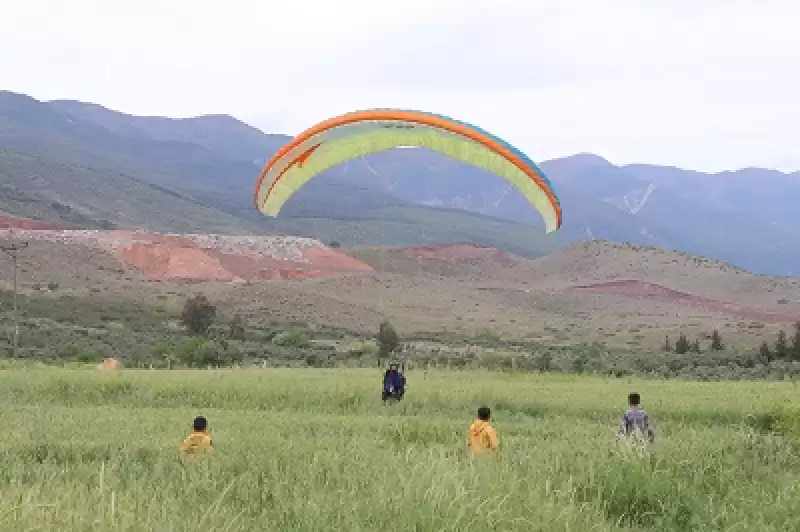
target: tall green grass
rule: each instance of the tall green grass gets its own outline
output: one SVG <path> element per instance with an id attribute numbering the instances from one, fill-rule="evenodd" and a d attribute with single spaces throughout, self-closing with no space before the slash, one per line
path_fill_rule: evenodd
<path id="1" fill-rule="evenodd" d="M 380 372 L 373 370 L 295 370 L 132 372 L 110 375 L 84 371 L 29 369 L 0 371 L 0 530 L 214 530 L 373 531 L 506 530 L 510 531 L 733 530 L 783 531 L 800 529 L 796 436 L 786 420 L 799 401 L 792 383 L 698 383 L 601 379 L 560 375 L 517 375 L 482 372 L 410 372 L 407 400 L 385 408 L 379 398 Z M 629 391 L 638 390 L 659 427 L 656 445 L 643 452 L 620 443 L 614 434 Z M 482 403 L 492 407 L 502 449 L 497 455 L 472 459 L 464 453 L 467 426 Z M 208 416 L 215 447 L 213 455 L 197 463 L 182 461 L 176 452 L 193 416 Z M 777 415 L 784 423 L 766 423 Z"/>

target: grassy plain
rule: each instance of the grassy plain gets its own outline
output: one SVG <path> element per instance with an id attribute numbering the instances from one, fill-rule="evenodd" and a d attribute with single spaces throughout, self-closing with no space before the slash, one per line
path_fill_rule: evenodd
<path id="1" fill-rule="evenodd" d="M 709 383 L 477 372 L 410 372 L 407 401 L 385 408 L 378 399 L 379 370 L 282 369 L 211 371 L 126 371 L 112 376 L 88 371 L 41 368 L 0 372 L 0 530 L 49 530 L 186 530 L 401 531 L 477 530 L 528 531 L 739 530 L 780 531 L 800 529 L 800 498 L 796 460 L 798 443 L 792 434 L 767 432 L 771 413 L 800 403 L 793 383 L 735 382 Z M 658 424 L 658 441 L 649 453 L 640 454 L 618 443 L 614 433 L 629 390 L 641 391 L 645 405 Z M 481 403 L 493 407 L 502 452 L 472 460 L 464 454 L 465 430 Z M 209 417 L 215 448 L 214 455 L 199 463 L 185 463 L 176 454 L 192 418 L 200 413 Z"/>

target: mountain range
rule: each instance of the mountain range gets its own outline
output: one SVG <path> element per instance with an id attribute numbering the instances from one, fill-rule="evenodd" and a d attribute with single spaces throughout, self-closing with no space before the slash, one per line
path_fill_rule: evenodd
<path id="1" fill-rule="evenodd" d="M 800 174 L 753 168 L 714 174 L 643 164 L 616 166 L 596 155 L 582 154 L 540 163 L 560 197 L 564 214 L 563 228 L 544 236 L 539 215 L 506 180 L 424 149 L 397 149 L 357 159 L 324 172 L 290 199 L 277 219 L 264 218 L 252 205 L 254 184 L 266 159 L 291 138 L 285 135 L 267 134 L 228 115 L 209 115 L 184 119 L 127 115 L 95 104 L 67 100 L 39 101 L 22 94 L 0 91 L 0 211 L 8 215 L 28 217 L 76 228 L 139 228 L 155 231 L 237 234 L 279 233 L 309 236 L 348 245 L 372 244 L 411 245 L 474 241 L 526 256 L 539 256 L 576 241 L 597 239 L 650 245 L 715 258 L 758 273 L 777 275 L 800 275 Z"/>

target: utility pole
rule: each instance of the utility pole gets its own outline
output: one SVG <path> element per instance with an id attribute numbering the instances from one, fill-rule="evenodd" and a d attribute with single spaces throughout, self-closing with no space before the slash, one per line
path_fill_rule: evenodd
<path id="1" fill-rule="evenodd" d="M 19 337 L 19 325 L 18 312 L 17 295 L 18 291 L 17 276 L 18 253 L 28 247 L 28 242 L 20 242 L 2 246 L 0 246 L 0 249 L 12 258 L 13 268 L 13 311 L 14 333 L 12 348 L 12 358 L 17 358 L 18 343 Z"/>

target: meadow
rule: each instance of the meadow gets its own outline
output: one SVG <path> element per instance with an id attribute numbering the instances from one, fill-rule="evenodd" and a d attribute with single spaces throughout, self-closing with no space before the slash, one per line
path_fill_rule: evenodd
<path id="1" fill-rule="evenodd" d="M 381 372 L 377 369 L 309 369 L 129 371 L 116 373 L 45 368 L 0 370 L 0 529 L 7 531 L 51 530 L 90 531 L 212 531 L 608 531 L 800 531 L 800 494 L 797 461 L 799 445 L 793 413 L 800 404 L 794 382 L 700 382 L 601 378 L 560 374 L 520 374 L 480 371 L 410 371 L 408 397 L 398 405 L 383 407 L 379 395 Z M 629 391 L 640 391 L 644 405 L 657 424 L 657 442 L 643 453 L 619 442 L 615 434 Z M 465 452 L 466 429 L 481 404 L 491 406 L 502 449 L 495 455 L 470 458 Z M 213 454 L 197 463 L 180 459 L 177 449 L 195 415 L 208 417 L 215 446 Z"/>

